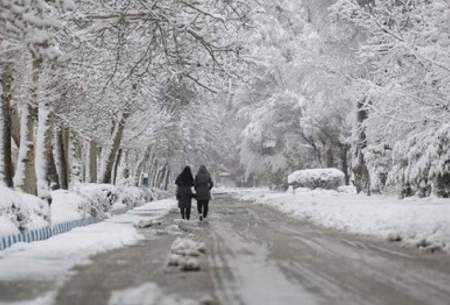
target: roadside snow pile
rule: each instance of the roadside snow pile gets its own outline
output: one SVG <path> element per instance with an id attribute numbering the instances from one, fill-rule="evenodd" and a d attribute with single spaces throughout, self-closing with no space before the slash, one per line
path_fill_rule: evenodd
<path id="1" fill-rule="evenodd" d="M 119 198 L 118 203 L 119 203 L 126 207 L 134 207 L 151 201 L 155 199 L 153 194 L 151 190 L 146 188 L 142 188 L 133 186 L 118 186 L 119 194 Z"/>
<path id="2" fill-rule="evenodd" d="M 29 230 L 48 226 L 51 224 L 58 224 L 93 217 L 100 219 L 110 217 L 112 211 L 120 209 L 131 208 L 153 200 L 153 193 L 148 189 L 124 186 L 118 187 L 112 185 L 102 184 L 79 184 L 71 191 L 63 190 L 57 190 L 51 192 L 52 201 L 50 209 L 47 202 L 35 196 L 15 191 L 5 187 L 0 187 L 0 236 L 15 234 Z"/>
<path id="3" fill-rule="evenodd" d="M 202 255 L 206 253 L 206 249 L 205 244 L 201 242 L 197 242 L 191 239 L 187 238 L 182 238 L 178 237 L 173 243 L 170 250 L 170 253 L 166 262 L 166 267 L 177 267 L 183 271 L 197 271 L 201 269 L 201 266 L 198 258 Z"/>
<path id="4" fill-rule="evenodd" d="M 75 228 L 67 233 L 54 236 L 46 240 L 29 243 L 18 243 L 1 252 L 0 261 L 0 280 L 45 279 L 51 279 L 67 271 L 75 265 L 85 262 L 88 256 L 127 245 L 134 244 L 142 238 L 138 233 L 131 223 L 123 223 L 123 219 L 116 221 L 114 216 L 110 220 L 82 227 Z"/>
<path id="5" fill-rule="evenodd" d="M 318 225 L 347 232 L 381 237 L 391 241 L 401 241 L 407 244 L 413 245 L 425 251 L 432 252 L 440 248 L 450 253 L 450 203 L 449 199 L 431 198 L 410 198 L 401 200 L 390 196 L 367 196 L 348 193 L 341 193 L 334 191 L 301 189 L 294 194 L 287 192 L 273 192 L 263 189 L 245 189 L 240 192 L 235 191 L 231 194 L 245 200 L 249 200 L 274 207 L 300 219 L 310 221 Z"/>
<path id="6" fill-rule="evenodd" d="M 153 198 L 151 191 L 142 188 L 134 187 L 119 187 L 108 184 L 80 184 L 74 187 L 73 191 L 58 190 L 52 192 L 52 196 L 53 200 L 51 208 L 52 214 L 52 223 L 59 223 L 79 219 L 91 216 L 99 219 L 103 219 L 109 217 L 112 211 L 125 208 L 131 208 L 152 200 Z"/>
<path id="7" fill-rule="evenodd" d="M 62 190 L 51 191 L 52 201 L 51 209 L 52 215 L 51 214 L 52 223 L 62 223 L 68 221 L 72 221 L 84 218 L 90 216 L 90 205 L 88 199 L 80 193 L 72 191 Z"/>
<path id="8" fill-rule="evenodd" d="M 201 255 L 206 253 L 206 249 L 205 244 L 201 242 L 197 242 L 193 240 L 185 238 L 177 238 L 173 243 L 171 247 L 171 253 L 172 253 L 183 256 L 190 256 L 197 257 Z"/>
<path id="9" fill-rule="evenodd" d="M 136 206 L 153 200 L 153 193 L 148 189 L 131 186 L 116 186 L 109 184 L 80 184 L 74 188 L 74 191 L 86 198 L 90 208 L 89 212 L 91 216 L 99 218 L 104 218 L 108 217 L 111 211 L 124 208 L 131 208 Z"/>
<path id="10" fill-rule="evenodd" d="M 156 220 L 167 214 L 172 207 L 176 204 L 175 200 L 150 201 L 123 214 L 113 216 L 105 221 L 77 228 L 63 234 L 55 235 L 48 239 L 31 243 L 18 243 L 0 252 L 0 281 L 27 280 L 51 280 L 63 277 L 65 273 L 76 265 L 88 262 L 89 256 L 99 253 L 129 245 L 135 244 L 143 238 L 134 225 L 142 219 L 151 220 Z"/>
<path id="11" fill-rule="evenodd" d="M 74 187 L 74 191 L 86 198 L 86 202 L 89 206 L 89 214 L 94 217 L 102 219 L 108 217 L 114 203 L 118 200 L 119 196 L 119 191 L 117 187 L 112 185 L 106 184 L 80 184 Z"/>
<path id="12" fill-rule="evenodd" d="M 288 184 L 295 189 L 300 187 L 312 189 L 320 188 L 323 189 L 332 189 L 337 190 L 340 186 L 344 185 L 344 181 L 345 177 L 344 173 L 339 170 L 335 168 L 319 168 L 315 169 L 298 170 L 292 173 L 288 177 Z"/>
<path id="13" fill-rule="evenodd" d="M 145 219 L 138 221 L 135 225 L 135 227 L 140 229 L 153 227 L 156 226 L 161 226 L 162 224 L 163 223 L 159 220 L 151 219 Z"/>
<path id="14" fill-rule="evenodd" d="M 8 188 L 0 186 L 0 235 L 12 234 L 16 234 L 20 232 L 20 230 L 26 230 L 48 225 L 49 217 L 50 213 L 47 202 L 42 200 L 37 197 L 23 193 L 15 192 Z"/>
<path id="15" fill-rule="evenodd" d="M 164 199 L 175 196 L 174 195 L 174 191 L 168 190 L 164 190 L 156 188 L 152 188 L 152 193 L 155 199 L 160 200 L 160 199 Z"/>
<path id="16" fill-rule="evenodd" d="M 146 283 L 140 286 L 117 291 L 113 292 L 107 305 L 200 305 L 200 303 L 189 299 L 183 298 L 177 295 L 169 294 L 166 293 L 162 290 L 155 284 L 151 283 Z"/>

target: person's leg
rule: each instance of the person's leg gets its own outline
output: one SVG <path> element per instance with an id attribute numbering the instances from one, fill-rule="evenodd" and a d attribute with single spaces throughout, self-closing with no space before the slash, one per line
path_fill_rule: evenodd
<path id="1" fill-rule="evenodd" d="M 202 221 L 203 219 L 204 204 L 204 200 L 198 200 L 197 205 L 198 203 L 199 220 Z"/>
<path id="2" fill-rule="evenodd" d="M 202 202 L 201 200 L 197 200 L 197 210 L 199 215 L 203 214 L 202 213 Z"/>
<path id="3" fill-rule="evenodd" d="M 185 208 L 180 208 L 180 211 L 182 219 L 185 219 L 185 210 L 184 212 Z"/>
<path id="4" fill-rule="evenodd" d="M 186 219 L 189 220 L 190 218 L 191 206 L 188 206 L 186 209 Z"/>
<path id="5" fill-rule="evenodd" d="M 205 200 L 207 201 L 204 201 L 203 206 L 203 217 L 206 218 L 208 214 L 209 206 L 209 200 Z"/>

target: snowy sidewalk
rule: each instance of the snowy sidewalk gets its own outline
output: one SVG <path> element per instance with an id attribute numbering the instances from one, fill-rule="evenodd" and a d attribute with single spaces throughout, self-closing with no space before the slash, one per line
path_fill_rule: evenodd
<path id="1" fill-rule="evenodd" d="M 377 195 L 373 196 L 358 195 L 351 193 L 344 193 L 333 191 L 298 189 L 295 193 L 289 192 L 273 192 L 266 189 L 247 189 L 234 188 L 220 190 L 229 193 L 238 198 L 274 207 L 290 215 L 303 220 L 310 221 L 318 225 L 346 232 L 380 237 L 393 241 L 401 241 L 407 244 L 416 246 L 426 251 L 431 252 L 442 249 L 450 253 L 450 199 L 426 198 L 422 199 L 413 197 L 401 200 L 394 197 Z"/>
<path id="2" fill-rule="evenodd" d="M 0 292 L 2 287 L 11 287 L 8 283 L 21 282 L 33 282 L 61 284 L 70 269 L 77 265 L 89 263 L 89 257 L 102 252 L 134 244 L 144 239 L 135 226 L 139 221 L 144 220 L 158 219 L 166 215 L 175 204 L 175 200 L 167 199 L 147 203 L 142 206 L 133 209 L 124 214 L 114 216 L 102 222 L 74 229 L 69 232 L 52 237 L 46 240 L 29 243 L 18 243 L 0 253 Z M 0 304 L 9 304 L 1 302 L 5 300 L 0 298 Z M 43 302 L 45 303 L 45 296 Z"/>
<path id="3" fill-rule="evenodd" d="M 253 305 L 308 304 L 350 304 L 447 305 L 450 294 L 450 256 L 443 253 L 432 255 L 423 255 L 413 248 L 404 248 L 372 238 L 339 233 L 335 230 L 328 230 L 289 217 L 265 205 L 251 204 L 247 201 L 238 200 L 226 194 L 216 195 L 211 206 L 211 213 L 207 221 L 181 221 L 176 210 L 172 211 L 161 220 L 149 222 L 153 225 L 138 232 L 145 238 L 133 246 L 125 247 L 90 257 L 87 264 L 76 266 L 55 284 L 41 287 L 34 282 L 30 286 L 13 285 L 15 295 L 9 294 L 0 280 L 0 305 L 157 305 L 242 304 Z M 137 215 L 124 215 L 114 219 L 116 225 L 139 223 L 146 216 L 145 223 L 163 211 L 154 206 L 137 211 Z M 199 268 L 184 268 L 184 264 L 174 264 L 173 254 L 178 262 L 197 260 Z M 23 290 L 29 294 L 20 295 Z"/>

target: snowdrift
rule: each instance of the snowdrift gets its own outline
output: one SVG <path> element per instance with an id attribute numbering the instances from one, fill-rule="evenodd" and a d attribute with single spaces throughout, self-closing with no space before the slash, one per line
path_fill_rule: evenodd
<path id="1" fill-rule="evenodd" d="M 47 225 L 50 219 L 50 210 L 46 201 L 41 200 L 38 197 L 14 191 L 6 187 L 0 186 L 0 235 L 13 234 L 18 233 L 21 231 L 28 230 Z"/>
<path id="2" fill-rule="evenodd" d="M 300 187 L 312 189 L 320 188 L 323 189 L 332 189 L 337 190 L 340 186 L 344 185 L 345 179 L 344 173 L 339 170 L 335 168 L 321 168 L 319 169 L 313 169 L 299 170 L 292 173 L 288 176 L 288 184 L 295 189 Z"/>
<path id="3" fill-rule="evenodd" d="M 64 190 L 51 191 L 52 203 L 49 208 L 47 202 L 35 196 L 15 191 L 5 187 L 0 187 L 0 236 L 14 234 L 61 223 L 85 219 L 89 217 L 93 217 L 97 219 L 103 219 L 110 216 L 113 211 L 128 209 L 152 200 L 154 199 L 153 193 L 148 189 L 140 188 L 132 186 L 116 186 L 104 184 L 80 184 L 70 191 Z"/>

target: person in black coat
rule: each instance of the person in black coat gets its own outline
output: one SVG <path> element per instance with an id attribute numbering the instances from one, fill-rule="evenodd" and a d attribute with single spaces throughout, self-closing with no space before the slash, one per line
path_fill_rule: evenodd
<path id="1" fill-rule="evenodd" d="M 181 173 L 177 178 L 175 182 L 177 186 L 176 197 L 178 201 L 178 206 L 180 209 L 182 219 L 190 220 L 191 204 L 193 195 L 191 188 L 194 184 L 194 179 L 190 167 L 186 166 Z"/>
<path id="2" fill-rule="evenodd" d="M 204 165 L 201 165 L 198 172 L 196 175 L 194 182 L 194 187 L 196 192 L 197 206 L 198 212 L 200 215 L 200 221 L 207 217 L 208 213 L 209 206 L 209 202 L 211 199 L 211 192 L 210 192 L 214 185 L 210 175 L 208 171 Z"/>

